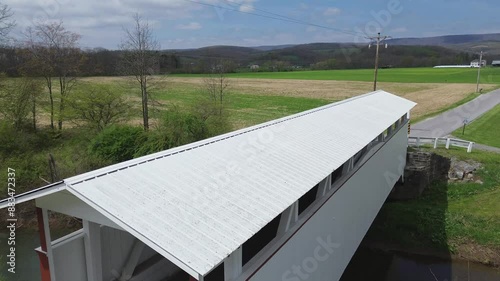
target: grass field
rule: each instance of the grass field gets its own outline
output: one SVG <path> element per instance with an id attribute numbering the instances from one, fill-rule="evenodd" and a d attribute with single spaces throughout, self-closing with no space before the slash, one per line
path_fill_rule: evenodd
<path id="1" fill-rule="evenodd" d="M 290 95 L 283 94 L 280 90 L 272 95 L 265 91 L 253 90 L 240 85 L 236 82 L 231 82 L 228 92 L 226 108 L 227 107 L 229 114 L 229 119 L 234 129 L 239 129 L 296 113 L 327 104 L 331 102 L 345 98 L 335 97 L 328 98 L 320 96 Z M 187 110 L 191 107 L 195 106 L 197 102 L 203 99 L 206 94 L 204 91 L 203 79 L 180 79 L 169 78 L 159 81 L 152 91 L 152 96 L 160 104 L 155 108 L 162 110 L 174 105 Z M 113 87 L 113 91 L 120 91 L 137 101 L 136 104 L 140 106 L 140 100 L 137 94 L 137 85 L 125 78 L 115 77 L 111 78 L 95 77 L 93 78 L 84 78 L 78 88 L 84 91 L 88 85 L 103 84 Z M 267 86 L 272 88 L 272 82 Z M 138 112 L 137 116 L 141 116 Z"/>
<path id="2" fill-rule="evenodd" d="M 230 78 L 230 89 L 232 93 L 240 94 L 260 96 L 261 98 L 281 96 L 320 99 L 332 102 L 355 96 L 369 92 L 373 90 L 372 82 L 346 81 L 306 80 L 264 79 L 234 78 Z M 456 83 L 441 84 L 433 83 L 403 83 L 381 82 L 379 88 L 408 99 L 412 100 L 418 104 L 412 111 L 412 118 L 417 118 L 441 111 L 476 96 L 471 94 L 476 88 L 474 84 Z M 170 89 L 169 93 L 184 89 L 198 89 L 199 92 L 203 87 L 203 78 L 195 77 L 171 77 L 166 80 L 166 88 Z M 483 85 L 484 89 L 488 91 L 497 87 L 493 84 Z"/>
<path id="3" fill-rule="evenodd" d="M 465 133 L 463 136 L 462 132 L 463 132 L 462 128 L 456 130 L 453 134 L 454 136 L 478 143 L 491 146 L 498 147 L 500 148 L 500 105 L 498 105 L 478 119 L 474 121 L 470 124 L 466 126 Z"/>
<path id="4" fill-rule="evenodd" d="M 267 79 L 229 78 L 229 94 L 228 98 L 232 121 L 236 128 L 240 128 L 305 110 L 331 102 L 341 100 L 369 92 L 373 90 L 372 82 L 348 81 L 302 80 Z M 403 83 L 381 82 L 379 88 L 411 100 L 418 104 L 412 111 L 412 118 L 416 119 L 425 117 L 469 100 L 477 96 L 472 94 L 476 88 L 474 84 L 456 83 L 439 84 L 435 83 Z M 171 76 L 166 78 L 157 78 L 162 80 L 154 90 L 156 99 L 164 105 L 173 104 L 181 106 L 188 106 L 193 104 L 202 96 L 204 89 L 204 79 L 196 76 L 188 77 Z M 134 98 L 138 98 L 136 85 L 129 79 L 121 77 L 92 77 L 82 79 L 82 82 L 93 84 L 104 84 L 112 86 L 114 89 Z M 483 88 L 488 91 L 498 87 L 494 84 L 484 84 Z M 79 85 L 80 89 L 85 90 L 86 85 Z"/>
<path id="5" fill-rule="evenodd" d="M 417 83 L 476 83 L 477 79 L 477 68 L 443 68 L 439 69 L 429 68 L 393 68 L 391 69 L 380 69 L 378 80 L 382 82 Z M 374 75 L 373 69 L 363 69 L 359 70 L 336 70 L 314 71 L 275 72 L 260 72 L 238 73 L 230 74 L 229 77 L 236 78 L 275 79 L 292 79 L 315 80 L 357 81 L 361 81 L 368 82 L 373 81 Z M 500 68 L 487 67 L 481 70 L 481 78 L 480 82 L 483 84 L 500 84 Z M 185 77 L 202 76 L 204 75 L 172 75 L 175 77 Z"/>
<path id="6" fill-rule="evenodd" d="M 425 191 L 421 198 L 403 202 L 388 202 L 382 209 L 370 233 L 371 237 L 376 240 L 393 241 L 405 247 L 416 249 L 436 249 L 446 252 L 450 252 L 465 259 L 500 265 L 500 203 L 500 166 L 499 155 L 480 151 L 469 153 L 462 149 L 446 149 L 431 150 L 446 157 L 454 157 L 464 160 L 473 160 L 483 164 L 483 168 L 475 173 L 485 183 L 437 183 Z"/>

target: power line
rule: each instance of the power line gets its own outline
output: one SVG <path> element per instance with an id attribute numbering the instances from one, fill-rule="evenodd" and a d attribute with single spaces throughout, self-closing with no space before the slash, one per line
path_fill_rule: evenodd
<path id="1" fill-rule="evenodd" d="M 361 35 L 359 33 L 352 31 L 336 28 L 326 26 L 313 23 L 294 18 L 276 13 L 257 8 L 247 4 L 241 4 L 241 6 L 246 7 L 248 7 L 258 11 L 282 18 L 288 21 L 293 21 L 294 23 L 312 26 L 339 32 L 351 35 L 356 35 L 354 36 Z M 222 0 L 224 1 L 231 5 L 236 3 L 229 0 Z"/>
<path id="2" fill-rule="evenodd" d="M 221 9 L 227 10 L 250 15 L 266 18 L 288 22 L 298 24 L 311 26 L 329 30 L 350 35 L 359 36 L 364 36 L 366 35 L 355 32 L 326 26 L 308 22 L 296 19 L 290 17 L 267 11 L 260 9 L 255 8 L 251 6 L 243 4 L 242 6 L 251 7 L 255 10 L 263 12 L 269 14 L 269 15 L 262 14 L 253 12 L 242 11 L 236 8 L 226 7 L 218 5 L 192 0 L 183 0 L 185 1 L 197 4 L 211 7 Z M 233 4 L 231 1 L 223 0 L 231 4 Z"/>

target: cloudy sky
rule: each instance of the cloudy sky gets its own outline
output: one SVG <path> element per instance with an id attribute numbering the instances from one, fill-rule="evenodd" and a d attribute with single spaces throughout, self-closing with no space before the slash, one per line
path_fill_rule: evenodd
<path id="1" fill-rule="evenodd" d="M 453 34 L 484 33 L 500 33 L 500 18 L 497 11 L 500 6 L 497 0 L 319 0 L 132 0 L 0 0 L 4 4 L 10 6 L 15 15 L 17 26 L 12 35 L 18 34 L 33 22 L 49 20 L 62 20 L 66 28 L 82 35 L 81 43 L 83 47 L 102 47 L 110 49 L 117 49 L 123 35 L 123 28 L 131 25 L 133 13 L 138 12 L 152 24 L 157 38 L 163 49 L 186 48 L 194 48 L 212 45 L 228 45 L 251 46 L 323 42 L 360 42 L 364 36 L 376 34 L 377 30 L 394 37 L 420 37 Z M 299 20 L 302 24 L 292 23 Z"/>

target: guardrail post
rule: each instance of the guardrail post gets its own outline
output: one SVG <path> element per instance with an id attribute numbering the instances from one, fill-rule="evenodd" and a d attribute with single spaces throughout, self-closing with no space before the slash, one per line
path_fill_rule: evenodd
<path id="1" fill-rule="evenodd" d="M 417 137 L 416 144 L 417 147 L 421 146 L 420 145 L 420 137 Z"/>
<path id="2" fill-rule="evenodd" d="M 450 138 L 447 138 L 446 147 L 446 149 L 449 149 L 451 140 Z"/>
<path id="3" fill-rule="evenodd" d="M 473 146 L 474 143 L 472 142 L 470 142 L 468 147 L 467 152 L 470 153 L 472 152 Z"/>
<path id="4" fill-rule="evenodd" d="M 435 138 L 434 145 L 434 149 L 436 149 L 438 145 L 438 139 L 440 138 Z"/>

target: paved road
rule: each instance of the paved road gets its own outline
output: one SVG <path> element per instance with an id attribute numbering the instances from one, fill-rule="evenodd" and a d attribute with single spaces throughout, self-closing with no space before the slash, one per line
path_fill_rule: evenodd
<path id="1" fill-rule="evenodd" d="M 484 94 L 473 100 L 463 105 L 432 118 L 411 125 L 411 137 L 443 137 L 449 135 L 455 130 L 463 126 L 464 119 L 471 121 L 477 118 L 493 108 L 495 106 L 500 103 L 500 89 L 489 93 Z"/>

